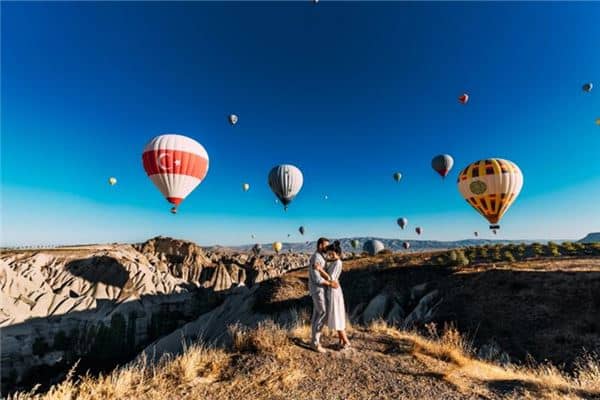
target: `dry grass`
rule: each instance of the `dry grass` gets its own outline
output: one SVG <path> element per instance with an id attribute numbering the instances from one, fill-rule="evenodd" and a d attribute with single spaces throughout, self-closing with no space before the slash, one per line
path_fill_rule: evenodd
<path id="1" fill-rule="evenodd" d="M 188 347 L 181 356 L 164 358 L 155 366 L 150 366 L 143 360 L 118 369 L 105 376 L 94 377 L 86 376 L 76 379 L 71 376 L 44 394 L 18 393 L 8 398 L 13 400 L 136 399 L 212 398 L 314 398 L 316 385 L 328 385 L 334 371 L 341 371 L 341 381 L 351 390 L 366 390 L 361 384 L 344 376 L 351 361 L 355 371 L 370 374 L 368 364 L 374 360 L 381 360 L 383 368 L 389 368 L 385 375 L 391 379 L 392 387 L 397 387 L 404 375 L 398 373 L 398 366 L 407 355 L 435 378 L 461 393 L 460 398 L 476 398 L 480 396 L 488 398 L 529 399 L 576 399 L 600 396 L 600 361 L 590 356 L 581 360 L 574 374 L 568 376 L 552 365 L 522 366 L 502 366 L 476 359 L 471 344 L 451 325 L 438 332 L 435 326 L 429 326 L 427 337 L 408 331 L 401 331 L 380 321 L 375 322 L 367 328 L 354 328 L 354 339 L 360 344 L 350 357 L 333 353 L 327 357 L 308 351 L 295 343 L 309 339 L 310 331 L 306 312 L 300 312 L 294 325 L 284 328 L 271 321 L 266 321 L 251 329 L 237 325 L 228 328 L 233 342 L 231 349 L 220 349 L 197 344 Z M 402 352 L 376 352 L 376 345 L 384 342 L 406 350 Z M 328 374 L 324 375 L 314 368 L 314 362 L 332 365 Z M 376 388 L 385 383 L 373 377 Z"/>
<path id="2" fill-rule="evenodd" d="M 502 385 L 511 386 L 516 389 L 522 388 L 514 398 L 525 398 L 564 399 L 571 398 L 576 399 L 591 396 L 600 396 L 600 359 L 590 355 L 581 359 L 574 373 L 570 376 L 551 364 L 541 364 L 525 366 L 508 365 L 502 366 L 475 358 L 472 344 L 462 336 L 455 327 L 447 325 L 439 335 L 435 326 L 428 326 L 429 338 L 410 331 L 400 331 L 382 321 L 376 321 L 368 328 L 371 332 L 384 335 L 394 339 L 411 343 L 413 356 L 431 366 L 447 381 L 463 391 L 471 391 L 482 383 L 493 387 Z M 434 360 L 442 363 L 431 362 Z"/>

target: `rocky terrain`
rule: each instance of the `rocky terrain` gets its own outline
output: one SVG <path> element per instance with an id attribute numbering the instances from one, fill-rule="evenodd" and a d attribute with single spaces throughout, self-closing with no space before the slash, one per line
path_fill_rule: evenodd
<path id="1" fill-rule="evenodd" d="M 516 376 L 514 370 L 536 362 L 549 362 L 562 368 L 552 369 L 562 379 L 578 372 L 586 354 L 600 353 L 600 244 L 565 243 L 564 244 L 491 245 L 458 250 L 415 253 L 390 253 L 369 257 L 347 255 L 341 282 L 358 350 L 351 359 L 333 354 L 338 383 L 344 384 L 344 369 L 352 364 L 359 380 L 369 387 L 361 394 L 359 385 L 334 390 L 326 385 L 330 375 L 318 376 L 301 362 L 308 359 L 325 374 L 326 363 L 305 348 L 306 334 L 283 344 L 291 352 L 275 364 L 267 353 L 261 365 L 254 351 L 263 344 L 253 345 L 251 354 L 223 354 L 227 362 L 211 378 L 198 378 L 207 371 L 192 374 L 193 387 L 174 385 L 179 397 L 234 398 L 265 397 L 264 386 L 254 386 L 254 379 L 264 380 L 266 387 L 290 374 L 299 374 L 291 387 L 284 385 L 279 399 L 292 390 L 298 398 L 310 398 L 314 390 L 345 398 L 377 397 L 380 382 L 387 384 L 379 397 L 500 398 L 530 384 L 504 382 L 491 389 L 472 382 L 447 382 L 447 368 L 458 370 L 448 355 L 424 362 L 429 353 L 416 356 L 413 351 L 386 344 L 390 339 L 375 335 L 370 327 L 383 321 L 394 333 L 385 333 L 412 343 L 438 339 L 437 332 L 453 332 L 461 338 L 461 348 L 477 365 L 477 371 L 490 367 L 495 375 Z M 50 312 L 16 323 L 17 317 L 6 311 L 2 341 L 3 372 L 10 367 L 18 373 L 2 379 L 16 388 L 16 381 L 41 382 L 50 373 L 58 377 L 83 354 L 76 373 L 93 370 L 104 362 L 106 369 L 135 358 L 138 372 L 140 363 L 172 377 L 164 368 L 165 355 L 170 360 L 188 360 L 190 347 L 202 343 L 224 349 L 236 348 L 239 338 L 232 331 L 249 332 L 271 322 L 280 327 L 306 325 L 310 311 L 305 265 L 308 256 L 299 254 L 266 255 L 259 258 L 235 251 L 220 249 L 204 250 L 189 242 L 158 238 L 142 244 L 44 252 L 44 263 L 37 253 L 5 253 L 2 257 L 3 303 L 20 304 L 16 283 L 27 289 L 19 292 L 30 301 L 52 294 L 73 309 L 58 314 L 53 307 L 43 307 Z M 95 306 L 87 309 L 75 301 L 81 297 L 93 298 Z M 580 386 L 562 382 L 553 393 L 563 399 L 563 388 Z M 83 262 L 91 257 L 108 257 L 120 261 Z M 28 287 L 15 277 L 24 276 L 38 284 Z M 464 361 L 458 361 L 461 377 L 467 373 Z M 288 360 L 298 360 L 298 365 L 290 372 Z M 170 389 L 154 398 L 171 398 Z M 576 391 L 573 398 L 593 398 Z M 394 381 L 409 385 L 403 389 L 395 386 Z M 53 290 L 40 289 L 42 280 Z M 127 272 L 119 273 L 119 263 Z M 73 288 L 65 291 L 65 281 Z M 586 383 L 586 393 L 594 393 Z M 401 375 L 409 369 L 414 375 Z"/>
<path id="2" fill-rule="evenodd" d="M 304 267 L 307 261 L 307 255 L 297 254 L 267 255 L 260 257 L 236 252 L 204 251 L 194 243 L 159 237 L 138 245 L 120 245 L 88 246 L 32 251 L 4 251 L 0 259 L 0 326 L 2 330 L 1 346 L 2 350 L 1 367 L 3 391 L 18 383 L 48 379 L 58 376 L 76 360 L 82 358 L 82 366 L 93 368 L 109 367 L 134 356 L 138 349 L 217 306 L 231 289 L 240 286 L 251 287 L 262 281 L 276 277 L 288 271 Z"/>

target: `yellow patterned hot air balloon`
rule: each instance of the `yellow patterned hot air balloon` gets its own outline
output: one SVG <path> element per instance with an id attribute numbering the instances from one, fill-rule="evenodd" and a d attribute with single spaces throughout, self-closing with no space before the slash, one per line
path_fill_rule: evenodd
<path id="1" fill-rule="evenodd" d="M 457 181 L 459 191 L 466 201 L 490 222 L 490 229 L 498 229 L 500 219 L 515 200 L 519 194 L 523 185 L 523 176 L 521 171 L 515 163 L 502 159 L 492 158 L 477 161 L 469 165 L 460 172 Z"/>
<path id="2" fill-rule="evenodd" d="M 282 247 L 282 243 L 280 242 L 274 242 L 272 245 L 273 250 L 278 254 L 281 251 Z"/>

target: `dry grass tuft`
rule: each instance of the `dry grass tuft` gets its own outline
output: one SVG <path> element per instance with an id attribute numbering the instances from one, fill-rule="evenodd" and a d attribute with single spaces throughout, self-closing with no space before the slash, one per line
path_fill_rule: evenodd
<path id="1" fill-rule="evenodd" d="M 573 377 L 569 375 L 549 363 L 529 366 L 500 366 L 486 361 L 482 361 L 475 358 L 472 343 L 465 339 L 453 325 L 445 326 L 440 335 L 435 326 L 428 326 L 429 339 L 414 332 L 400 331 L 388 325 L 383 321 L 376 321 L 368 328 L 371 332 L 385 335 L 392 338 L 405 341 L 411 343 L 413 356 L 433 366 L 437 365 L 437 372 L 447 381 L 462 390 L 469 390 L 481 383 L 492 385 L 499 382 L 512 382 L 519 386 L 531 388 L 520 392 L 516 398 L 555 399 L 576 399 L 589 396 L 600 396 L 600 361 L 598 357 L 588 356 L 580 361 Z M 442 364 L 431 363 L 429 359 L 441 361 Z"/>
<path id="2" fill-rule="evenodd" d="M 271 355 L 279 358 L 283 350 L 289 347 L 290 343 L 287 330 L 277 325 L 271 319 L 258 324 L 257 328 L 251 329 L 237 324 L 229 327 L 229 331 L 232 338 L 233 345 L 233 349 L 240 352 L 253 352 Z"/>

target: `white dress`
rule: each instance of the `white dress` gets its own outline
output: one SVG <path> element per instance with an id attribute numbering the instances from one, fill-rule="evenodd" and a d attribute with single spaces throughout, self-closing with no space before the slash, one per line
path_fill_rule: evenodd
<path id="1" fill-rule="evenodd" d="M 327 310 L 328 314 L 327 319 L 327 325 L 329 329 L 338 330 L 345 330 L 345 322 L 346 316 L 344 300 L 342 289 L 341 287 L 335 288 L 327 288 Z M 326 270 L 332 280 L 339 282 L 339 277 L 342 271 L 342 260 L 337 260 L 328 264 Z"/>

